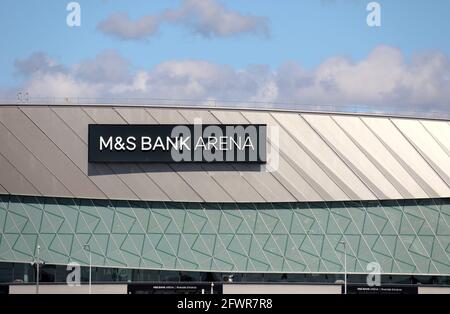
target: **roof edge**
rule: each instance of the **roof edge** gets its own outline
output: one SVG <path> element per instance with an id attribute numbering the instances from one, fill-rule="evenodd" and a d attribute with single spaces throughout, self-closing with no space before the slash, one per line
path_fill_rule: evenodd
<path id="1" fill-rule="evenodd" d="M 331 110 L 320 109 L 288 108 L 267 107 L 235 106 L 207 105 L 200 104 L 198 105 L 171 104 L 138 104 L 116 103 L 74 103 L 70 102 L 64 103 L 51 103 L 29 102 L 12 103 L 0 103 L 0 107 L 57 107 L 89 107 L 134 108 L 147 108 L 170 109 L 189 109 L 212 110 L 248 111 L 271 112 L 294 113 L 319 114 L 331 115 L 360 116 L 409 119 L 422 120 L 450 121 L 450 113 L 447 117 L 444 113 L 430 111 L 429 114 L 442 115 L 440 116 L 434 116 L 420 115 L 420 112 L 408 113 L 398 113 L 372 112 L 358 112 Z M 324 106 L 315 106 L 319 108 Z"/>

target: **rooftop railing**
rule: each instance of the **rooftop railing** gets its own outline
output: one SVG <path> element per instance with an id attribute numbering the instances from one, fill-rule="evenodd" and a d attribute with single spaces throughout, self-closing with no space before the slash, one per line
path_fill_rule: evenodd
<path id="1" fill-rule="evenodd" d="M 323 113 L 334 113 L 385 116 L 425 118 L 450 120 L 450 105 L 441 109 L 434 109 L 426 110 L 422 107 L 398 106 L 370 106 L 358 104 L 346 105 L 325 104 L 325 105 L 304 104 L 285 102 L 240 101 L 232 100 L 224 100 L 208 99 L 204 100 L 184 99 L 148 98 L 100 98 L 78 97 L 30 97 L 26 94 L 19 93 L 16 98 L 0 98 L 0 105 L 20 105 L 24 106 L 39 105 L 67 105 L 126 106 L 135 107 L 139 106 L 154 107 L 173 107 L 184 108 L 188 107 L 203 108 L 214 108 L 252 110 L 265 110 L 288 111 Z"/>

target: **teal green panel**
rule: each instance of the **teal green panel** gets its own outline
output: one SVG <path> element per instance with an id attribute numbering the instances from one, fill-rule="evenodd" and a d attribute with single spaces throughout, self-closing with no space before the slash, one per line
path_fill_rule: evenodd
<path id="1" fill-rule="evenodd" d="M 7 211 L 5 208 L 0 208 L 0 237 L 4 232 L 4 228 L 5 224 L 3 223 L 1 223 L 6 221 Z M 0 240 L 1 242 L 1 237 Z"/>
<path id="2" fill-rule="evenodd" d="M 408 252 L 408 248 L 406 245 L 403 241 L 401 237 L 397 237 L 395 238 L 395 242 L 393 254 L 395 259 L 396 259 L 397 263 L 400 263 L 407 264 L 413 267 L 415 266 L 412 258 Z"/>
<path id="3" fill-rule="evenodd" d="M 227 213 L 226 211 L 221 211 L 221 216 L 219 222 L 219 227 L 218 232 L 221 234 L 235 234 L 241 223 L 243 223 L 243 219 Z"/>
<path id="4" fill-rule="evenodd" d="M 450 216 L 450 202 L 447 200 L 446 200 L 442 202 L 440 206 L 440 211 L 448 216 Z"/>
<path id="5" fill-rule="evenodd" d="M 141 262 L 146 265 L 151 265 L 150 268 L 162 268 L 165 266 L 162 261 L 156 250 L 155 245 L 154 243 L 158 243 L 162 235 L 152 234 L 154 235 L 149 235 L 145 236 L 143 245 L 141 255 L 143 259 Z"/>
<path id="6" fill-rule="evenodd" d="M 279 220 L 275 227 L 272 231 L 272 234 L 276 235 L 277 234 L 288 234 L 291 223 L 290 223 L 292 220 L 293 212 L 294 211 L 290 210 L 281 209 L 276 211 L 274 209 L 273 212 L 277 214 L 276 215 Z"/>
<path id="7" fill-rule="evenodd" d="M 3 210 L 6 210 L 9 204 L 9 198 L 11 198 L 7 195 L 0 195 L 0 212 L 3 208 Z"/>
<path id="8" fill-rule="evenodd" d="M 172 225 L 171 228 L 174 232 L 177 232 L 176 225 L 175 227 L 172 221 L 171 217 L 167 215 L 167 209 L 162 210 L 158 208 L 153 208 L 152 210 L 152 214 L 150 220 L 149 230 L 147 230 L 147 232 L 154 233 L 166 233 L 170 225 Z"/>
<path id="9" fill-rule="evenodd" d="M 17 214 L 11 211 L 8 211 L 5 224 L 4 231 L 5 234 L 20 234 L 24 228 L 28 221 L 28 218 L 24 216 L 21 214 Z"/>
<path id="10" fill-rule="evenodd" d="M 112 234 L 127 234 L 132 227 L 136 221 L 136 219 L 135 218 L 128 215 L 124 214 L 117 210 L 113 220 Z"/>
<path id="11" fill-rule="evenodd" d="M 187 233 L 198 234 L 204 227 L 207 222 L 207 218 L 200 214 L 196 214 L 195 212 L 190 211 L 186 211 L 186 214 L 182 222 L 182 231 L 183 233 Z"/>
<path id="12" fill-rule="evenodd" d="M 23 253 L 31 259 L 34 257 L 34 254 L 38 236 L 35 234 L 23 234 L 19 236 L 19 237 L 12 248 L 14 250 L 17 252 Z"/>
<path id="13" fill-rule="evenodd" d="M 450 270 L 450 199 L 409 201 L 286 203 L 242 204 L 231 203 L 223 204 L 90 200 L 63 198 L 12 196 L 0 196 L 0 261 L 16 261 L 29 262 L 34 259 L 37 244 L 41 245 L 41 258 L 48 263 L 65 264 L 72 261 L 87 265 L 90 256 L 83 245 L 89 244 L 92 252 L 92 264 L 99 266 L 184 270 L 200 270 L 244 272 L 254 271 L 269 272 L 343 272 L 343 240 L 347 245 L 347 267 L 349 272 L 366 272 L 367 263 L 378 261 L 385 273 L 429 273 L 448 274 Z"/>

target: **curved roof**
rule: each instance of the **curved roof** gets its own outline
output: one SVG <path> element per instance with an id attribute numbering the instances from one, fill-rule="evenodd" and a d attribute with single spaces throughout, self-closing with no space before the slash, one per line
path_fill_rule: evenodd
<path id="1" fill-rule="evenodd" d="M 268 202 L 412 199 L 450 197 L 450 122 L 446 120 L 303 112 L 267 110 L 203 108 L 194 108 L 78 105 L 74 106 L 42 105 L 11 105 L 0 107 L 0 194 L 28 195 L 106 199 L 211 202 Z M 244 165 L 180 164 L 89 164 L 87 150 L 88 124 L 181 123 L 193 123 L 199 119 L 204 123 L 260 123 L 268 125 L 268 150 L 270 163 L 265 166 Z"/>

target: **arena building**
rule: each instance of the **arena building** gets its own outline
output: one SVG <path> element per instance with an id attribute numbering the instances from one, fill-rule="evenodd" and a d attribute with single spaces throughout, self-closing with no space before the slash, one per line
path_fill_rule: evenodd
<path id="1" fill-rule="evenodd" d="M 40 272 L 41 293 L 79 291 L 86 292 L 88 279 L 91 272 L 94 292 L 131 293 L 209 292 L 222 293 L 306 292 L 341 293 L 344 274 L 348 273 L 349 292 L 358 293 L 357 287 L 366 285 L 367 273 L 381 271 L 381 286 L 400 292 L 423 293 L 450 290 L 450 124 L 449 119 L 287 110 L 188 106 L 78 105 L 6 104 L 0 106 L 0 288 L 5 293 L 34 292 L 36 279 L 36 261 L 42 261 Z M 216 137 L 227 126 L 244 129 L 245 137 L 254 139 L 238 159 L 239 150 L 221 160 L 203 153 L 188 152 L 187 159 L 177 159 L 169 149 L 143 151 L 139 149 L 139 136 L 173 136 L 173 128 L 180 127 L 191 130 L 200 124 L 205 138 Z M 81 265 L 81 287 L 68 287 L 65 283 L 72 268 L 66 268 L 71 262 Z M 135 143 L 126 150 L 114 150 L 112 143 L 119 138 Z M 102 150 L 98 149 L 97 134 L 115 138 L 103 138 Z M 257 159 L 252 158 L 252 149 L 259 151 Z M 252 133 L 245 128 L 257 126 L 257 132 Z"/>

